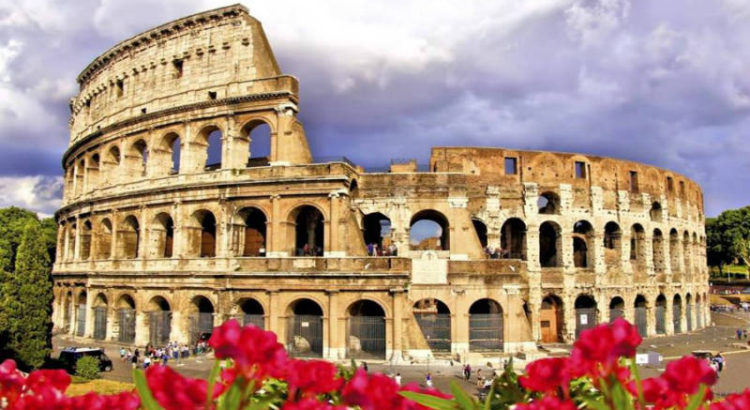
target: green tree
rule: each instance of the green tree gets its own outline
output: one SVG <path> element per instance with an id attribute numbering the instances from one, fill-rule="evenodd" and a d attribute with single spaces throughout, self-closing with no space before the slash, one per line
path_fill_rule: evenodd
<path id="1" fill-rule="evenodd" d="M 723 265 L 731 264 L 743 262 L 747 265 L 750 261 L 750 206 L 743 208 L 723 211 L 717 218 L 708 218 L 706 221 L 707 243 L 707 256 L 709 266 L 717 266 L 721 273 Z"/>
<path id="2" fill-rule="evenodd" d="M 15 266 L 15 260 L 17 252 L 24 229 L 28 222 L 39 222 L 39 219 L 35 213 L 18 207 L 9 207 L 0 209 L 0 237 L 7 239 L 10 245 L 11 255 L 11 267 Z M 12 267 L 9 271 L 13 271 Z"/>
<path id="3" fill-rule="evenodd" d="M 13 355 L 21 366 L 37 368 L 41 366 L 50 351 L 51 341 L 51 306 L 53 298 L 49 254 L 43 235 L 41 224 L 36 220 L 27 222 L 20 239 L 15 260 L 15 270 L 5 285 L 5 304 L 4 308 L 7 321 L 8 334 L 6 347 Z"/>

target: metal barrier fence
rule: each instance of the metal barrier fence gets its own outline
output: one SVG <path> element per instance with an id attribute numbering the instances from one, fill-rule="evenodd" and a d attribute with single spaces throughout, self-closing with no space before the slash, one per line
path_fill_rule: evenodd
<path id="1" fill-rule="evenodd" d="M 79 304 L 77 314 L 77 322 L 76 335 L 80 337 L 84 336 L 85 332 L 86 318 L 86 304 Z"/>
<path id="2" fill-rule="evenodd" d="M 655 310 L 656 328 L 656 334 L 666 334 L 666 311 L 665 306 L 657 305 Z"/>
<path id="3" fill-rule="evenodd" d="M 214 313 L 202 312 L 189 317 L 190 323 L 190 338 L 191 344 L 194 344 L 201 340 L 206 336 L 212 334 L 214 327 Z"/>
<path id="4" fill-rule="evenodd" d="M 620 308 L 613 308 L 609 310 L 610 323 L 611 322 L 612 322 L 618 318 L 624 316 L 624 309 Z"/>
<path id="5" fill-rule="evenodd" d="M 354 358 L 374 358 L 381 359 L 385 357 L 386 347 L 386 337 L 385 318 L 381 316 L 353 316 L 349 318 L 349 340 L 348 347 L 349 357 Z"/>
<path id="6" fill-rule="evenodd" d="M 470 350 L 480 351 L 483 350 L 503 350 L 503 319 L 502 314 L 470 314 L 469 344 Z"/>
<path id="7" fill-rule="evenodd" d="M 135 340 L 135 313 L 134 309 L 123 308 L 118 311 L 119 319 L 119 328 L 118 341 L 125 343 L 133 343 Z"/>
<path id="8" fill-rule="evenodd" d="M 107 317 L 107 307 L 96 307 L 94 310 L 94 330 L 93 335 L 94 339 L 101 340 L 106 339 Z"/>
<path id="9" fill-rule="evenodd" d="M 696 319 L 697 327 L 699 328 L 703 327 L 703 321 L 701 305 L 700 303 L 696 303 Z"/>
<path id="10" fill-rule="evenodd" d="M 689 332 L 693 330 L 692 315 L 692 305 L 687 303 L 686 308 L 686 319 L 687 331 Z"/>
<path id="11" fill-rule="evenodd" d="M 165 346 L 170 340 L 172 315 L 170 311 L 156 311 L 149 313 L 149 340 L 152 345 L 157 346 Z"/>
<path id="12" fill-rule="evenodd" d="M 676 304 L 674 305 L 673 306 L 673 319 L 674 333 L 682 333 L 681 318 L 682 310 L 681 305 L 677 304 Z"/>
<path id="13" fill-rule="evenodd" d="M 243 326 L 245 325 L 252 324 L 259 328 L 264 329 L 265 325 L 264 315 L 250 314 L 243 314 L 242 319 Z"/>
<path id="14" fill-rule="evenodd" d="M 450 314 L 420 313 L 415 313 L 415 317 L 420 328 L 430 348 L 434 352 L 451 352 L 451 319 Z"/>
<path id="15" fill-rule="evenodd" d="M 635 307 L 635 323 L 639 333 L 644 338 L 647 334 L 647 307 Z"/>
<path id="16" fill-rule="evenodd" d="M 596 315 L 597 313 L 596 308 L 579 308 L 575 309 L 576 315 L 576 338 L 578 338 L 581 332 L 588 329 L 595 327 L 597 323 Z"/>
<path id="17" fill-rule="evenodd" d="M 322 316 L 314 315 L 294 315 L 289 320 L 288 327 L 287 350 L 293 356 L 305 356 L 322 357 L 323 343 L 323 321 Z"/>

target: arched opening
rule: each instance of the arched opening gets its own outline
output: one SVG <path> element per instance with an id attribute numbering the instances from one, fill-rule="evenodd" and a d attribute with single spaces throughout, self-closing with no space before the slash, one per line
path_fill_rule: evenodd
<path id="1" fill-rule="evenodd" d="M 80 259 L 85 260 L 89 260 L 91 256 L 92 232 L 92 226 L 91 222 L 87 220 L 82 225 L 80 236 Z"/>
<path id="2" fill-rule="evenodd" d="M 630 259 L 634 270 L 642 270 L 645 268 L 646 252 L 644 244 L 645 240 L 645 231 L 640 224 L 634 224 L 631 229 L 630 250 Z"/>
<path id="3" fill-rule="evenodd" d="M 78 296 L 77 300 L 76 331 L 76 335 L 80 337 L 84 336 L 86 328 L 86 321 L 87 299 L 87 293 L 83 290 Z"/>
<path id="4" fill-rule="evenodd" d="M 526 260 L 526 225 L 520 218 L 509 218 L 503 225 L 501 229 L 501 245 L 502 251 L 501 253 L 503 258 Z"/>
<path id="5" fill-rule="evenodd" d="M 289 331 L 287 337 L 287 351 L 294 356 L 311 356 L 318 357 L 322 356 L 323 348 L 323 312 L 321 307 L 314 301 L 310 299 L 300 299 L 289 305 Z"/>
<path id="6" fill-rule="evenodd" d="M 656 334 L 666 334 L 666 297 L 661 293 L 657 298 L 655 302 Z"/>
<path id="7" fill-rule="evenodd" d="M 451 350 L 451 316 L 450 311 L 447 305 L 438 299 L 428 298 L 430 299 L 423 299 L 415 303 L 413 307 L 413 312 L 422 333 L 428 345 L 433 352 L 438 352 L 449 353 Z"/>
<path id="8" fill-rule="evenodd" d="M 85 192 L 85 176 L 86 164 L 85 159 L 81 159 L 77 164 L 75 168 L 75 190 L 77 196 Z"/>
<path id="9" fill-rule="evenodd" d="M 539 262 L 542 268 L 551 267 L 562 267 L 561 239 L 560 226 L 553 222 L 547 221 L 542 224 L 539 229 Z"/>
<path id="10" fill-rule="evenodd" d="M 621 240 L 622 236 L 622 232 L 618 224 L 614 222 L 608 222 L 605 226 L 604 239 L 604 251 L 605 263 L 609 268 L 620 266 L 622 246 Z"/>
<path id="11" fill-rule="evenodd" d="M 153 256 L 159 258 L 171 258 L 173 255 L 174 233 L 174 222 L 170 215 L 166 213 L 159 213 L 154 219 L 151 231 L 152 241 L 152 248 Z"/>
<path id="12" fill-rule="evenodd" d="M 216 220 L 212 212 L 205 210 L 198 210 L 193 213 L 192 218 L 192 225 L 189 229 L 191 230 L 190 239 L 190 246 L 191 254 L 203 258 L 212 258 L 216 256 Z"/>
<path id="13" fill-rule="evenodd" d="M 574 306 L 576 314 L 576 338 L 578 338 L 581 332 L 587 329 L 594 328 L 597 324 L 597 304 L 593 297 L 589 295 L 580 295 L 576 298 Z"/>
<path id="14" fill-rule="evenodd" d="M 134 259 L 139 256 L 140 234 L 140 227 L 137 218 L 132 215 L 128 215 L 123 221 L 118 232 L 118 238 L 117 242 L 120 253 L 120 257 L 126 259 Z"/>
<path id="15" fill-rule="evenodd" d="M 192 299 L 190 308 L 191 314 L 189 318 L 190 329 L 189 333 L 191 344 L 194 344 L 200 341 L 207 341 L 210 337 L 213 331 L 214 325 L 214 307 L 210 300 L 203 296 L 196 296 Z"/>
<path id="16" fill-rule="evenodd" d="M 106 178 L 108 184 L 115 184 L 118 180 L 119 167 L 121 162 L 121 155 L 119 147 L 115 146 L 111 146 L 104 157 L 105 171 Z"/>
<path id="17" fill-rule="evenodd" d="M 682 302 L 680 294 L 675 294 L 673 298 L 673 309 L 672 307 L 674 332 L 675 334 L 682 333 Z"/>
<path id="18" fill-rule="evenodd" d="M 673 273 L 677 273 L 681 271 L 679 266 L 680 262 L 679 248 L 679 235 L 676 229 L 672 228 L 670 231 L 670 242 L 669 247 L 670 251 L 670 268 Z"/>
<path id="19" fill-rule="evenodd" d="M 100 157 L 98 153 L 96 153 L 91 156 L 89 163 L 89 166 L 87 170 L 87 177 L 86 175 L 88 191 L 98 187 L 100 183 L 99 177 L 100 165 Z"/>
<path id="20" fill-rule="evenodd" d="M 133 343 L 135 340 L 135 303 L 133 298 L 129 295 L 125 294 L 118 299 L 116 307 L 117 309 L 117 340 L 122 343 Z"/>
<path id="21" fill-rule="evenodd" d="M 103 218 L 97 228 L 99 232 L 96 239 L 97 243 L 96 250 L 97 255 L 95 255 L 95 259 L 109 259 L 111 255 L 112 233 L 112 226 L 111 221 L 107 218 Z"/>
<path id="22" fill-rule="evenodd" d="M 701 297 L 699 293 L 697 296 L 696 294 L 695 305 L 695 313 L 696 325 L 696 329 L 699 329 L 703 327 L 703 313 L 701 305 Z"/>
<path id="23" fill-rule="evenodd" d="M 683 235 L 683 251 L 684 273 L 691 273 L 691 266 L 690 255 L 691 257 L 690 248 L 690 239 L 689 235 L 686 230 Z"/>
<path id="24" fill-rule="evenodd" d="M 66 334 L 70 331 L 71 323 L 73 315 L 73 296 L 70 290 L 65 297 L 63 303 L 63 328 Z"/>
<path id="25" fill-rule="evenodd" d="M 614 322 L 617 318 L 624 317 L 624 313 L 625 305 L 624 300 L 618 296 L 614 296 L 610 301 L 609 308 L 609 312 L 610 322 Z"/>
<path id="26" fill-rule="evenodd" d="M 75 244 L 77 233 L 77 223 L 73 223 L 68 226 L 67 232 L 67 246 L 65 252 L 65 259 L 70 260 L 76 260 L 75 249 Z"/>
<path id="27" fill-rule="evenodd" d="M 545 192 L 539 195 L 537 203 L 539 214 L 560 214 L 560 200 L 559 195 L 553 192 Z"/>
<path id="28" fill-rule="evenodd" d="M 652 258 L 654 266 L 654 270 L 657 272 L 663 272 L 665 268 L 664 249 L 664 241 L 662 233 L 658 228 L 653 231 L 652 244 Z"/>
<path id="29" fill-rule="evenodd" d="M 650 217 L 651 221 L 656 222 L 661 222 L 662 218 L 662 208 L 660 203 L 658 202 L 653 202 L 649 212 Z"/>
<path id="30" fill-rule="evenodd" d="M 135 173 L 135 175 L 144 176 L 144 178 L 147 174 L 148 154 L 149 156 L 147 145 L 144 140 L 138 140 L 133 144 L 131 148 L 130 155 L 133 159 L 132 169 Z"/>
<path id="31" fill-rule="evenodd" d="M 349 318 L 348 351 L 348 356 L 352 358 L 363 358 L 384 359 L 386 350 L 386 337 L 385 312 L 381 306 L 375 302 L 367 300 L 359 300 L 351 305 L 348 310 Z"/>
<path id="32" fill-rule="evenodd" d="M 433 210 L 424 210 L 415 214 L 411 219 L 410 224 L 409 237 L 410 249 L 415 250 L 450 250 L 449 229 L 448 219 L 440 212 Z"/>
<path id="33" fill-rule="evenodd" d="M 487 232 L 487 227 L 484 222 L 478 219 L 472 219 L 472 223 L 476 234 L 479 240 L 480 244 L 483 249 L 487 247 L 488 243 Z"/>
<path id="34" fill-rule="evenodd" d="M 239 306 L 242 313 L 242 321 L 243 325 L 251 324 L 262 329 L 265 329 L 265 322 L 264 317 L 265 313 L 261 304 L 256 300 L 252 298 L 246 298 L 239 301 Z"/>
<path id="35" fill-rule="evenodd" d="M 354 178 L 350 183 L 349 189 L 349 193 L 351 198 L 356 198 L 359 196 L 359 192 L 358 181 Z"/>
<path id="36" fill-rule="evenodd" d="M 93 338 L 97 340 L 104 340 L 106 337 L 108 306 L 107 300 L 105 294 L 99 293 L 95 299 L 93 304 L 94 320 Z"/>
<path id="37" fill-rule="evenodd" d="M 152 298 L 147 307 L 148 317 L 149 337 L 149 341 L 152 346 L 165 346 L 170 340 L 172 316 L 170 306 L 166 299 L 160 296 Z"/>
<path id="38" fill-rule="evenodd" d="M 503 310 L 499 303 L 491 299 L 484 298 L 477 301 L 472 304 L 469 310 L 469 347 L 470 351 L 494 351 L 503 350 L 504 343 L 503 336 Z"/>
<path id="39" fill-rule="evenodd" d="M 159 165 L 164 170 L 162 172 L 166 175 L 171 175 L 178 174 L 180 170 L 181 154 L 181 139 L 179 135 L 175 133 L 169 133 L 164 136 L 160 145 L 159 146 L 161 152 L 159 153 L 160 157 Z"/>
<path id="40" fill-rule="evenodd" d="M 685 308 L 686 326 L 688 332 L 693 331 L 693 313 L 692 298 L 690 293 L 688 293 L 685 298 L 685 302 L 686 310 Z"/>
<path id="41" fill-rule="evenodd" d="M 592 226 L 588 221 L 582 220 L 575 223 L 573 227 L 573 246 L 574 266 L 580 268 L 592 267 L 594 259 L 593 252 L 593 246 L 589 246 L 589 244 L 593 244 L 594 238 L 594 231 Z"/>
<path id="42" fill-rule="evenodd" d="M 243 129 L 243 135 L 247 136 L 249 148 L 248 153 L 248 167 L 265 166 L 269 165 L 271 157 L 271 130 L 268 124 L 262 121 L 255 121 L 246 125 Z"/>
<path id="43" fill-rule="evenodd" d="M 562 299 L 555 295 L 548 295 L 542 300 L 542 304 L 540 312 L 541 338 L 543 343 L 562 343 L 564 340 L 563 336 L 564 332 L 564 318 L 563 303 Z"/>
<path id="44" fill-rule="evenodd" d="M 391 238 L 391 223 L 390 219 L 381 213 L 377 212 L 365 215 L 363 219 L 363 238 L 367 247 L 368 255 L 372 256 L 389 255 L 394 248 Z"/>
<path id="45" fill-rule="evenodd" d="M 644 296 L 639 294 L 635 299 L 634 303 L 635 313 L 635 325 L 638 330 L 639 334 L 643 337 L 647 337 L 647 302 Z"/>
<path id="46" fill-rule="evenodd" d="M 259 209 L 252 207 L 248 207 L 240 210 L 238 213 L 244 224 L 243 231 L 244 242 L 242 252 L 242 256 L 247 257 L 266 257 L 267 218 L 264 213 Z"/>
<path id="47" fill-rule="evenodd" d="M 322 213 L 315 207 L 306 205 L 297 208 L 291 213 L 291 218 L 295 225 L 295 246 L 294 253 L 298 256 L 324 256 L 324 218 Z"/>
<path id="48" fill-rule="evenodd" d="M 202 138 L 206 148 L 204 153 L 205 157 L 204 168 L 205 171 L 220 169 L 222 166 L 222 143 L 223 135 L 221 130 L 217 127 L 213 126 L 209 126 L 201 132 Z"/>

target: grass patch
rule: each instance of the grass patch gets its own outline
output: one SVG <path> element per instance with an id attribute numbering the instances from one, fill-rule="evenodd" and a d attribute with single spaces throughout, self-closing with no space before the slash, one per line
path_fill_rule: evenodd
<path id="1" fill-rule="evenodd" d="M 732 305 L 733 303 L 724 297 L 714 294 L 709 294 L 710 304 L 715 305 Z"/>
<path id="2" fill-rule="evenodd" d="M 134 389 L 134 384 L 102 379 L 93 380 L 84 382 L 72 383 L 67 389 L 65 393 L 69 396 L 76 396 L 83 395 L 90 392 L 94 392 L 100 394 L 115 394 Z"/>

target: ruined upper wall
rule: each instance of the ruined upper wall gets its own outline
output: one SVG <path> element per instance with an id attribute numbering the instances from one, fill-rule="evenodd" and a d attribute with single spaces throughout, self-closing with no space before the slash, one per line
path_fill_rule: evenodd
<path id="1" fill-rule="evenodd" d="M 244 6 L 234 5 L 193 15 L 162 25 L 121 42 L 97 58 L 79 74 L 80 93 L 71 100 L 71 144 L 85 136 L 132 118 L 181 106 L 254 94 L 277 91 L 280 84 L 286 90 L 296 95 L 297 81 L 253 81 L 261 79 L 270 79 L 282 75 L 260 23 L 250 15 Z"/>
<path id="2" fill-rule="evenodd" d="M 491 184 L 518 185 L 525 183 L 536 183 L 542 192 L 546 186 L 555 186 L 561 184 L 570 184 L 574 191 L 578 189 L 588 191 L 591 186 L 601 187 L 604 194 L 605 207 L 609 208 L 616 204 L 618 192 L 626 191 L 632 194 L 648 194 L 653 199 L 657 199 L 664 195 L 667 200 L 680 199 L 691 204 L 703 214 L 703 194 L 699 185 L 686 177 L 668 170 L 636 162 L 583 154 L 540 151 L 526 151 L 501 148 L 457 147 L 433 147 L 430 162 L 430 169 L 435 172 L 455 172 L 471 175 L 479 181 Z M 505 158 L 516 158 L 516 174 L 506 173 Z M 576 174 L 576 162 L 583 163 L 584 175 Z M 631 172 L 634 172 L 637 183 L 631 187 Z M 612 206 L 606 206 L 609 202 Z"/>

